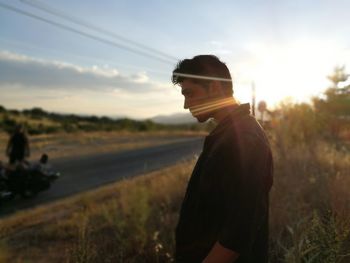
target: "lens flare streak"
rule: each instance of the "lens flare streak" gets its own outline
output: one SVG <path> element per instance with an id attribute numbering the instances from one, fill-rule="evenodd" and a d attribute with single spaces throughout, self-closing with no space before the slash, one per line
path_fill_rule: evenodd
<path id="1" fill-rule="evenodd" d="M 223 78 L 215 77 L 211 77 L 199 75 L 189 74 L 182 73 L 178 73 L 174 72 L 173 74 L 174 76 L 178 76 L 187 78 L 191 78 L 207 80 L 219 81 L 226 82 L 232 82 L 232 79 Z"/>
<path id="2" fill-rule="evenodd" d="M 201 104 L 191 107 L 190 108 L 191 113 L 195 116 L 214 111 L 219 109 L 237 104 L 238 103 L 234 100 L 235 99 L 231 97 L 229 98 L 219 99 L 213 100 L 213 101 Z"/>

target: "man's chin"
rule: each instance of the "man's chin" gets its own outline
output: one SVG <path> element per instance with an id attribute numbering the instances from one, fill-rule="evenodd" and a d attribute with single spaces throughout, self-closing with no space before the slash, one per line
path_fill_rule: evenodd
<path id="1" fill-rule="evenodd" d="M 208 117 L 203 115 L 193 115 L 194 119 L 195 117 L 199 123 L 203 123 L 207 121 L 208 119 Z"/>

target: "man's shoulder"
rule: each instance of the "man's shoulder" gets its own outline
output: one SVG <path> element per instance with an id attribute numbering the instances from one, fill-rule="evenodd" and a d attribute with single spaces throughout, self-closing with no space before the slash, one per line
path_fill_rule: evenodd
<path id="1" fill-rule="evenodd" d="M 238 135 L 243 136 L 247 135 L 250 136 L 255 134 L 256 135 L 265 134 L 264 130 L 263 129 L 257 120 L 251 115 L 246 115 L 235 118 L 234 118 L 227 127 L 226 132 L 228 134 L 232 133 L 232 132 Z"/>
<path id="2" fill-rule="evenodd" d="M 242 132 L 254 132 L 259 131 L 259 133 L 262 129 L 260 125 L 256 119 L 251 115 L 245 115 L 234 119 L 234 121 L 232 122 L 235 129 Z"/>
<path id="3" fill-rule="evenodd" d="M 264 130 L 258 122 L 253 116 L 249 115 L 245 115 L 238 118 L 233 119 L 231 123 L 227 127 L 223 135 L 222 139 L 226 144 L 230 144 L 230 142 L 237 147 L 242 147 L 246 148 L 247 147 L 252 148 L 257 147 L 270 148 L 268 140 Z"/>

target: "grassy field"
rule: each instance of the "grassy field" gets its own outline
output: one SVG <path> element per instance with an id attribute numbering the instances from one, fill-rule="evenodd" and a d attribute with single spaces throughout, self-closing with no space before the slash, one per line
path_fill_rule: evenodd
<path id="1" fill-rule="evenodd" d="M 312 146 L 308 145 L 300 145 L 283 149 L 275 149 L 275 181 L 271 196 L 270 230 L 271 238 L 271 262 L 330 262 L 350 262 L 350 194 L 348 190 L 350 185 L 350 154 L 349 149 L 336 147 L 330 144 L 320 142 Z"/>
<path id="2" fill-rule="evenodd" d="M 0 262 L 66 262 L 171 262 L 174 248 L 174 229 L 177 221 L 179 209 L 190 173 L 194 164 L 194 161 L 180 164 L 163 170 L 118 183 L 26 212 L 22 212 L 0 221 Z M 281 134 L 276 133 L 271 138 L 275 161 L 275 179 L 270 198 L 270 262 L 300 263 L 304 262 L 341 263 L 350 262 L 350 176 L 349 172 L 350 162 L 350 153 L 348 148 L 327 142 L 288 144 Z"/>

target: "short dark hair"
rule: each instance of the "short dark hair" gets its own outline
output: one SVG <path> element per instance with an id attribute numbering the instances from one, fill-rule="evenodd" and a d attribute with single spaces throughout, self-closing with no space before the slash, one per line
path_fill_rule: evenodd
<path id="1" fill-rule="evenodd" d="M 233 93 L 233 88 L 231 75 L 225 63 L 224 63 L 217 57 L 213 55 L 199 55 L 189 59 L 180 60 L 176 67 L 173 71 L 172 78 L 172 83 L 176 85 L 182 83 L 186 79 L 190 79 L 205 86 L 211 81 L 215 80 L 220 81 L 225 90 L 227 94 L 232 95 Z"/>

